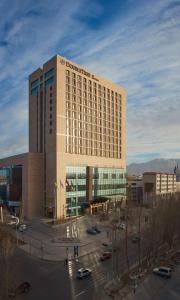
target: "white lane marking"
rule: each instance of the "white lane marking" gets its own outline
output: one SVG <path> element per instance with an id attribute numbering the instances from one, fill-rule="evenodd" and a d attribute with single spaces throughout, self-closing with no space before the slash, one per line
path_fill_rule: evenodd
<path id="1" fill-rule="evenodd" d="M 78 297 L 84 293 L 86 292 L 84 291 L 81 292 L 75 295 L 75 297 Z"/>

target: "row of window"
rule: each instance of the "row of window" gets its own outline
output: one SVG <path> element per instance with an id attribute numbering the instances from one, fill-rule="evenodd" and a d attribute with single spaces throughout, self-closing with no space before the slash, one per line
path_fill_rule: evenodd
<path id="1" fill-rule="evenodd" d="M 109 184 L 104 184 L 92 185 L 92 189 L 95 190 L 101 190 L 114 189 L 118 189 L 125 188 L 125 184 L 124 183 L 116 184 L 111 183 Z M 85 191 L 86 189 L 86 185 L 80 185 L 76 184 L 75 186 L 74 184 L 72 185 L 66 186 L 66 192 L 77 191 Z"/>
<path id="2" fill-rule="evenodd" d="M 31 88 L 33 88 L 38 85 L 39 85 L 39 84 L 43 79 L 43 74 L 42 76 L 41 74 L 40 79 L 39 78 L 34 80 L 31 84 Z M 49 70 L 44 74 L 44 79 L 46 79 L 54 75 L 54 68 L 53 68 Z"/>
<path id="3" fill-rule="evenodd" d="M 113 91 L 108 88 L 105 87 L 100 84 L 95 83 L 97 82 L 92 82 L 91 80 L 87 80 L 86 78 L 79 75 L 75 76 L 77 75 L 74 73 L 71 74 L 72 76 L 70 77 L 70 72 L 69 70 L 66 70 L 66 80 L 67 84 L 71 84 L 69 83 L 72 82 L 72 85 L 76 86 L 76 81 L 78 84 L 78 86 L 81 86 L 82 80 L 85 87 L 86 85 L 87 87 L 87 83 L 89 88 L 93 86 L 94 89 L 98 89 L 98 91 L 102 91 L 105 95 L 106 92 L 109 96 L 111 93 L 111 95 L 116 97 L 120 100 L 121 99 L 121 95 L 116 92 Z M 73 78 L 71 79 L 70 79 L 71 77 Z M 77 78 L 77 82 L 76 80 Z"/>
<path id="4" fill-rule="evenodd" d="M 120 147 L 119 149 L 115 151 L 109 150 L 106 149 L 106 150 L 93 147 L 95 148 L 90 147 L 88 148 L 84 146 L 85 147 L 79 147 L 72 145 L 68 145 L 67 143 L 66 147 L 66 151 L 67 153 L 76 154 L 91 156 L 105 157 L 108 158 L 121 159 L 122 156 L 120 151 L 121 151 Z"/>
<path id="5" fill-rule="evenodd" d="M 93 89 L 89 86 L 88 85 L 88 89 L 86 85 L 78 85 L 76 88 L 76 85 L 72 85 L 72 87 L 70 84 L 66 84 L 66 92 L 72 92 L 72 94 L 76 94 L 81 95 L 83 92 L 83 95 L 87 95 L 87 93 L 92 96 L 92 93 L 94 97 L 98 97 L 107 98 L 107 100 L 110 100 L 110 97 L 112 100 L 116 99 L 116 101 L 120 102 L 121 100 L 121 95 L 118 95 L 116 92 L 114 97 L 114 94 L 103 92 L 100 90 Z"/>
<path id="6" fill-rule="evenodd" d="M 54 82 L 54 77 L 53 77 L 49 78 L 49 79 L 45 81 L 44 86 L 46 87 Z M 34 94 L 36 94 L 39 90 L 39 86 L 36 87 L 32 89 L 31 90 L 31 95 Z"/>
<path id="7" fill-rule="evenodd" d="M 54 68 L 53 68 L 49 70 L 44 74 L 44 81 L 45 79 L 44 85 L 45 87 L 53 83 L 54 81 Z M 41 82 L 41 88 L 42 86 L 43 76 L 42 74 L 40 77 L 40 80 L 39 78 L 37 79 L 32 82 L 31 83 L 31 94 L 34 94 L 38 92 L 39 90 L 39 85 Z"/>
<path id="8" fill-rule="evenodd" d="M 53 101 L 52 96 L 53 98 L 52 90 L 52 86 L 50 86 L 50 93 L 49 108 L 50 111 L 49 116 L 49 134 L 52 134 L 52 128 L 53 124 L 52 117 L 52 109 Z M 51 71 L 50 69 L 49 73 Z"/>

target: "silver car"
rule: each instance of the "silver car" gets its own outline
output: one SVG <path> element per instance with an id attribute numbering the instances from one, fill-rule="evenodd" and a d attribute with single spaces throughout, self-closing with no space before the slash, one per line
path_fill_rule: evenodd
<path id="1" fill-rule="evenodd" d="M 77 276 L 75 276 L 79 279 L 82 279 L 90 276 L 92 272 L 92 270 L 88 268 L 84 269 L 86 268 L 82 268 L 77 271 Z"/>
<path id="2" fill-rule="evenodd" d="M 170 278 L 172 274 L 172 269 L 167 267 L 158 267 L 160 268 L 155 268 L 153 269 L 153 273 L 158 275 L 161 276 L 168 278 Z"/>

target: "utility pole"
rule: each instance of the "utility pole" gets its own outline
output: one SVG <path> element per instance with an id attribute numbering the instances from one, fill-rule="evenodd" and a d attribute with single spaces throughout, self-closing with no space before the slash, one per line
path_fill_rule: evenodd
<path id="1" fill-rule="evenodd" d="M 114 223 L 112 226 L 112 280 L 114 280 Z"/>
<path id="2" fill-rule="evenodd" d="M 57 182 L 54 182 L 54 224 L 56 222 L 57 218 L 57 189 L 58 185 L 57 187 Z"/>

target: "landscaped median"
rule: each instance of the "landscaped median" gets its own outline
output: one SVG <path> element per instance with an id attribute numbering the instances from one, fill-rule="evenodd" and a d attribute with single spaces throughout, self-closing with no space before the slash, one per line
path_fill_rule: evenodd
<path id="1" fill-rule="evenodd" d="M 129 295 L 135 294 L 138 287 L 144 280 L 145 279 L 147 274 L 152 274 L 152 269 L 158 265 L 166 265 L 172 268 L 173 270 L 173 266 L 177 264 L 180 264 L 180 251 L 178 246 L 177 245 L 176 249 L 171 250 L 164 253 L 163 257 L 159 257 L 159 260 L 153 261 L 147 266 L 145 259 L 143 260 L 141 264 L 141 268 L 139 268 L 139 262 L 135 263 L 130 269 L 130 272 L 124 272 L 120 277 L 112 279 L 112 280 L 107 283 L 104 287 L 104 291 L 107 296 L 113 299 L 118 299 L 116 300 L 123 299 Z"/>

